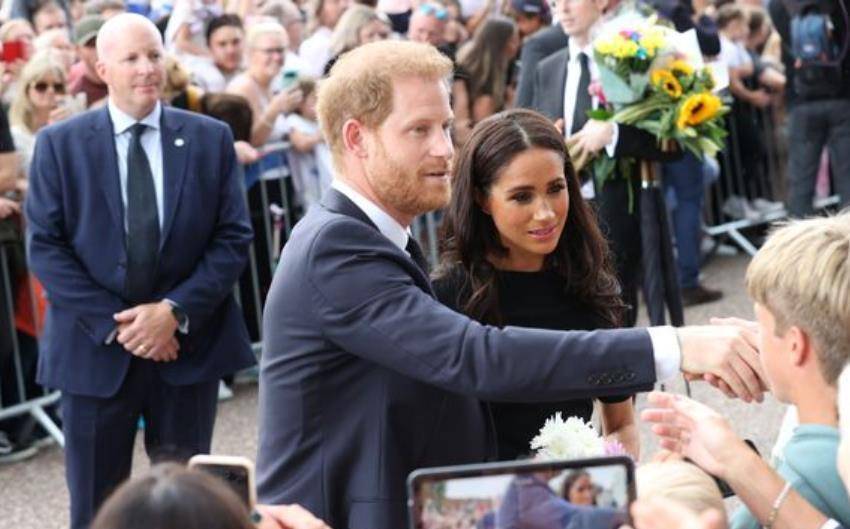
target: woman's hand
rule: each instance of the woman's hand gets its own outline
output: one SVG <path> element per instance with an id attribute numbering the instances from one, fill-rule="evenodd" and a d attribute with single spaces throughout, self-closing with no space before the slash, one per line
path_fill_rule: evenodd
<path id="1" fill-rule="evenodd" d="M 303 92 L 298 88 L 281 92 L 274 96 L 269 105 L 273 108 L 277 115 L 290 113 L 296 110 L 303 100 Z"/>

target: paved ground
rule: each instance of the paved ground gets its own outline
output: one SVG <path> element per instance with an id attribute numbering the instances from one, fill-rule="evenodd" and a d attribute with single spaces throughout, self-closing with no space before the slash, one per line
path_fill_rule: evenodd
<path id="1" fill-rule="evenodd" d="M 67 493 L 64 482 L 62 453 L 58 448 L 52 447 L 41 451 L 37 457 L 23 463 L 0 467 L 0 529 L 57 529 L 67 526 Z M 214 453 L 244 455 L 254 459 L 256 451 L 256 424 L 257 394 L 256 387 L 250 384 L 237 386 L 235 398 L 221 404 L 213 445 Z M 747 404 L 730 401 L 711 388 L 701 384 L 694 384 L 694 397 L 724 411 L 732 420 L 739 433 L 754 440 L 762 453 L 768 453 L 778 430 L 783 410 L 781 405 L 771 398 L 762 404 Z M 743 289 L 743 278 L 747 259 L 741 256 L 715 258 L 705 270 L 705 282 L 708 286 L 722 288 L 727 296 L 719 302 L 689 310 L 686 315 L 688 323 L 700 323 L 715 315 L 729 315 L 752 317 L 752 310 Z M 641 426 L 643 458 L 655 451 L 655 444 L 646 427 Z M 135 470 L 148 467 L 141 443 L 137 442 L 135 462 Z M 683 384 L 677 382 L 667 389 L 683 392 Z M 637 402 L 642 407 L 643 398 Z"/>

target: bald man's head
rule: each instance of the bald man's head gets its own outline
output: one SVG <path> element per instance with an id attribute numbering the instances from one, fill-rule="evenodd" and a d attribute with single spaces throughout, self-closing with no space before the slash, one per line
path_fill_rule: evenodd
<path id="1" fill-rule="evenodd" d="M 162 43 L 162 38 L 160 33 L 156 26 L 147 18 L 141 15 L 133 13 L 122 13 L 109 18 L 103 25 L 97 35 L 97 50 L 99 58 L 106 57 L 114 47 L 116 41 L 126 38 L 127 31 L 144 31 L 148 32 Z"/>
<path id="2" fill-rule="evenodd" d="M 110 18 L 98 32 L 97 41 L 98 61 L 96 65 L 97 73 L 108 86 L 110 99 L 122 111 L 140 120 L 153 111 L 160 98 L 164 79 L 164 53 L 161 35 L 151 21 L 139 14 L 123 13 Z"/>

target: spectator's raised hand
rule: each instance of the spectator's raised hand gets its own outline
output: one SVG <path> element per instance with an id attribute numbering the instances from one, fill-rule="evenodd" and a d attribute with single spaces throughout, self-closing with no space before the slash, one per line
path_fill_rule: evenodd
<path id="1" fill-rule="evenodd" d="M 274 109 L 277 114 L 286 114 L 295 111 L 301 103 L 303 99 L 303 92 L 299 89 L 296 88 L 281 92 L 274 96 L 269 105 Z"/>
<path id="2" fill-rule="evenodd" d="M 729 466 L 743 450 L 745 454 L 749 453 L 749 447 L 735 434 L 727 420 L 717 412 L 705 405 L 684 396 L 661 392 L 653 392 L 648 395 L 649 407 L 641 413 L 642 420 L 652 424 L 652 430 L 659 438 L 659 443 L 663 448 L 687 457 L 706 471 L 717 476 L 724 477 Z"/>
<path id="3" fill-rule="evenodd" d="M 0 220 L 5 219 L 13 215 L 20 215 L 20 204 L 12 200 L 8 199 L 4 197 L 0 197 Z"/>
<path id="4" fill-rule="evenodd" d="M 754 400 L 761 402 L 767 386 L 758 352 L 758 337 L 752 330 L 740 325 L 691 326 L 677 329 L 681 345 L 682 358 L 681 369 L 688 378 L 703 377 L 716 385 L 730 396 L 740 398 L 748 402 Z"/>

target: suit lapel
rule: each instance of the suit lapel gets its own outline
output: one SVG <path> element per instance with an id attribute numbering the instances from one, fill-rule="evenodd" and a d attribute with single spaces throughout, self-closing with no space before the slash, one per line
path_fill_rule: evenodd
<path id="1" fill-rule="evenodd" d="M 111 120 L 109 116 L 108 110 L 105 106 L 95 117 L 88 141 L 85 142 L 89 160 L 93 160 L 96 167 L 94 178 L 99 181 L 99 187 L 103 191 L 110 215 L 117 226 L 124 231 L 124 209 L 121 194 L 121 189 L 115 142 L 115 136 Z"/>
<path id="2" fill-rule="evenodd" d="M 163 208 L 164 216 L 160 241 L 160 250 L 163 248 L 174 222 L 174 219 L 185 179 L 190 139 L 181 133 L 183 124 L 176 113 L 170 112 L 168 108 L 163 106 L 161 120 L 161 133 L 163 164 L 163 182 L 164 204 Z"/>
<path id="3" fill-rule="evenodd" d="M 322 205 L 329 210 L 354 218 L 369 225 L 377 231 L 379 231 L 377 227 L 361 209 L 348 198 L 337 190 L 331 187 L 325 194 L 322 199 Z M 433 297 L 435 296 L 430 280 L 426 272 L 422 270 L 404 250 L 398 249 L 410 263 L 425 291 Z M 395 246 L 392 242 L 391 245 Z"/>

